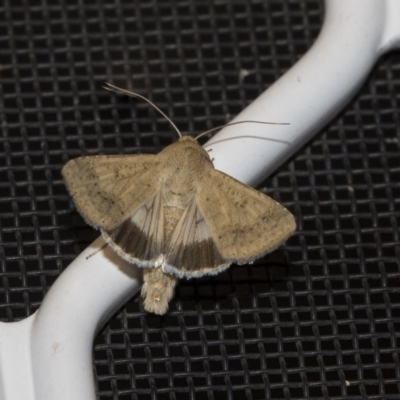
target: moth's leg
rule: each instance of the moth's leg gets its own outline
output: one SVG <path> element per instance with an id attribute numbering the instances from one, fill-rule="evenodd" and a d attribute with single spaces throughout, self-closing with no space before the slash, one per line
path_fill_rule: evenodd
<path id="1" fill-rule="evenodd" d="M 159 268 L 143 268 L 143 285 L 141 291 L 142 296 L 144 300 L 144 308 L 146 311 L 161 315 L 165 314 L 168 310 L 169 302 L 173 296 L 175 287 L 177 283 L 177 277 L 164 273 L 159 266 Z"/>

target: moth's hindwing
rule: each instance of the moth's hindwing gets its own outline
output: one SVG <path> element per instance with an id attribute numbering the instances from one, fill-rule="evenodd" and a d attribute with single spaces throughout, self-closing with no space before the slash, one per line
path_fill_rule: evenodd
<path id="1" fill-rule="evenodd" d="M 198 277 L 209 274 L 214 275 L 226 269 L 230 264 L 220 253 L 216 246 L 210 231 L 195 201 L 193 201 L 186 209 L 175 229 L 167 246 L 165 263 L 163 266 L 163 272 L 171 273 L 179 277 Z"/>
<path id="2" fill-rule="evenodd" d="M 116 228 L 109 230 L 102 230 L 103 236 L 109 245 L 124 259 L 141 267 L 153 267 L 161 264 L 163 259 L 162 255 L 165 251 L 164 228 L 164 217 L 163 200 L 161 191 L 160 190 L 143 205 L 138 209 L 126 220 Z"/>

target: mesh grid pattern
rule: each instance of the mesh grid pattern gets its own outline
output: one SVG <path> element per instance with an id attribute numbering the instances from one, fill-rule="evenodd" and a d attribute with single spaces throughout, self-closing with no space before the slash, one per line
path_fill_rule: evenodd
<path id="1" fill-rule="evenodd" d="M 169 313 L 162 318 L 144 313 L 139 299 L 134 298 L 108 323 L 96 339 L 94 357 L 99 399 L 110 399 L 398 399 L 400 395 L 400 366 L 398 342 L 400 331 L 400 161 L 400 53 L 394 53 L 382 58 L 356 98 L 328 128 L 263 184 L 261 189 L 287 206 L 297 216 L 298 232 L 282 248 L 251 266 L 234 267 L 216 277 L 181 282 Z M 16 321 L 32 314 L 39 306 L 48 288 L 75 256 L 97 236 L 75 211 L 61 179 L 60 170 L 67 160 L 84 154 L 155 153 L 175 139 L 168 125 L 146 105 L 105 92 L 101 87 L 106 80 L 138 91 L 160 105 L 183 131 L 195 133 L 227 122 L 288 69 L 313 43 L 321 26 L 323 8 L 318 0 L 163 0 L 143 2 L 131 0 L 37 0 L 33 2 L 4 0 L 0 6 L 0 244 L 0 320 Z"/>

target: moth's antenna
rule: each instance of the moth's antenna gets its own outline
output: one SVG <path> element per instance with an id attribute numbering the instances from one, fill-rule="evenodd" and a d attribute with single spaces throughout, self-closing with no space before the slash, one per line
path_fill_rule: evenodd
<path id="1" fill-rule="evenodd" d="M 242 121 L 239 121 L 231 123 L 229 123 L 215 127 L 204 132 L 195 137 L 195 140 L 197 140 L 201 137 L 206 135 L 212 132 L 216 131 L 225 127 L 239 124 L 246 123 L 256 123 L 260 124 L 277 125 L 290 125 L 290 123 L 281 123 L 265 122 L 259 121 L 246 120 Z"/>
<path id="2" fill-rule="evenodd" d="M 180 131 L 177 127 L 168 116 L 155 105 L 155 104 L 145 97 L 135 92 L 129 91 L 118 87 L 107 82 L 106 82 L 103 88 L 107 90 L 126 95 L 131 97 L 140 99 L 148 103 L 163 116 L 172 126 L 178 134 L 180 138 L 182 137 L 182 133 Z"/>

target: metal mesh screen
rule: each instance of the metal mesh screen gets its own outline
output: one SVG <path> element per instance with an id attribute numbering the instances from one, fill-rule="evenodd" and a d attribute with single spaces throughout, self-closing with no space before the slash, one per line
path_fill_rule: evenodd
<path id="1" fill-rule="evenodd" d="M 398 399 L 400 395 L 400 366 L 398 342 L 400 331 L 400 253 L 399 232 L 400 200 L 400 53 L 393 53 L 380 60 L 364 87 L 347 109 L 304 149 L 261 186 L 267 193 L 284 204 L 297 216 L 298 231 L 283 248 L 250 266 L 235 267 L 215 277 L 181 282 L 168 314 L 162 318 L 144 313 L 139 298 L 133 299 L 109 321 L 96 339 L 94 357 L 99 399 L 110 399 Z M 4 0 L 0 6 L 0 143 L 0 319 L 11 322 L 29 316 L 38 308 L 48 288 L 68 264 L 97 236 L 75 211 L 61 179 L 60 169 L 68 159 L 84 154 L 115 153 L 155 153 L 175 139 L 168 124 L 144 104 L 110 94 L 101 88 L 105 80 L 135 89 L 164 109 L 182 130 L 195 133 L 227 122 L 285 72 L 310 46 L 321 28 L 323 10 L 318 0 L 302 0 L 163 0 L 143 2 L 131 0 L 38 0 L 34 1 Z"/>

